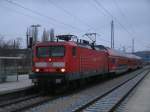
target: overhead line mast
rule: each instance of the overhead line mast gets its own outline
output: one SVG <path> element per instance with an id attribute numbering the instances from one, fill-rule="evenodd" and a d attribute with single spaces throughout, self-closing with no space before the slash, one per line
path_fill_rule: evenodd
<path id="1" fill-rule="evenodd" d="M 111 48 L 114 48 L 114 23 L 112 19 L 111 24 Z"/>
<path id="2" fill-rule="evenodd" d="M 134 53 L 134 37 L 132 40 L 132 53 Z"/>

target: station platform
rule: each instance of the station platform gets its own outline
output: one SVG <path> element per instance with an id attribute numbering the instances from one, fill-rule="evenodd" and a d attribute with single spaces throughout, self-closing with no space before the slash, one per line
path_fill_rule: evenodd
<path id="1" fill-rule="evenodd" d="M 29 75 L 19 75 L 18 77 L 18 81 L 13 81 L 2 83 L 0 83 L 0 95 L 5 94 L 12 92 L 18 91 L 23 89 L 28 88 L 34 85 L 32 83 L 31 81 L 28 76 Z"/>
<path id="2" fill-rule="evenodd" d="M 132 96 L 129 96 L 128 100 L 124 106 L 124 109 L 123 107 L 122 112 L 150 112 L 150 72 L 144 79 L 136 88 L 131 95 Z"/>

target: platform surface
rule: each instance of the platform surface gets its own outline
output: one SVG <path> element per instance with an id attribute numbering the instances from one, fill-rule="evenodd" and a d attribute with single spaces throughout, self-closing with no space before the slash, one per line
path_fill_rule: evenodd
<path id="1" fill-rule="evenodd" d="M 14 81 L 2 83 L 0 83 L 0 94 L 3 94 L 15 91 L 30 87 L 33 85 L 31 81 L 28 77 L 28 75 L 22 75 L 18 76 L 18 81 Z"/>
<path id="2" fill-rule="evenodd" d="M 150 72 L 138 86 L 131 97 L 129 99 L 127 102 L 127 103 L 123 110 L 125 110 L 122 112 L 150 112 Z"/>

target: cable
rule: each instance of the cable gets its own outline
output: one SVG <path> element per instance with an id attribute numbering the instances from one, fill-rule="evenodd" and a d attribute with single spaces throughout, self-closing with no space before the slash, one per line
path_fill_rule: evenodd
<path id="1" fill-rule="evenodd" d="M 134 29 L 133 30 L 133 25 L 129 22 L 127 17 L 123 12 L 121 8 L 117 2 L 116 0 L 112 0 L 115 2 L 113 2 L 116 7 L 122 16 L 124 20 L 125 19 L 128 24 L 133 32 L 134 32 L 135 35 L 136 33 Z M 143 41 L 142 43 L 146 44 L 145 43 L 144 41 L 140 39 L 141 40 L 138 39 L 140 42 Z"/>
<path id="2" fill-rule="evenodd" d="M 53 2 L 49 0 L 47 1 L 54 6 L 68 15 L 71 16 L 78 21 L 85 25 L 90 26 L 88 25 L 83 21 L 74 15 L 73 15 L 68 11 L 59 5 L 54 3 L 55 2 Z M 91 29 L 92 29 L 92 28 L 91 27 Z"/>
<path id="3" fill-rule="evenodd" d="M 106 14 L 95 5 L 94 4 L 89 3 L 91 6 L 94 7 L 98 12 L 100 11 L 102 15 L 107 16 Z M 90 0 L 89 0 L 90 1 Z M 99 14 L 100 14 L 100 13 Z"/>
<path id="4" fill-rule="evenodd" d="M 127 23 L 128 23 L 131 28 L 132 26 L 132 31 L 133 29 L 133 25 L 128 21 L 127 17 L 124 13 L 119 5 L 116 0 L 113 0 L 114 6 L 115 4 L 116 10 L 117 8 L 119 12 L 123 18 L 124 19 L 125 19 Z M 134 31 L 133 30 L 133 32 L 134 32 Z"/>
<path id="5" fill-rule="evenodd" d="M 123 24 L 119 21 L 118 20 L 118 19 L 111 14 L 101 3 L 96 0 L 93 1 L 106 12 L 111 18 L 116 20 L 123 30 L 127 32 L 132 38 L 135 38 L 135 36 L 130 32 L 126 29 L 127 28 L 123 26 L 125 25 L 121 25 Z"/>
<path id="6" fill-rule="evenodd" d="M 119 20 L 118 22 L 118 19 L 111 14 L 101 3 L 96 0 L 93 1 L 106 12 L 111 18 L 116 20 L 121 27 L 130 35 L 132 35 L 124 26 L 124 24 L 123 26 Z"/>
<path id="7" fill-rule="evenodd" d="M 135 33 L 135 29 L 134 31 L 133 26 L 128 20 L 127 17 L 123 12 L 116 0 L 113 0 L 113 2 L 115 6 L 116 7 L 123 18 L 125 21 L 126 19 L 126 23 L 130 26 L 131 30 Z"/>
<path id="8" fill-rule="evenodd" d="M 44 21 L 39 18 L 32 16 L 28 14 L 26 14 L 17 10 L 4 6 L 0 6 L 0 8 L 3 8 L 8 9 L 13 12 L 18 13 L 16 14 L 22 15 L 26 17 L 37 19 L 43 22 Z M 55 24 L 51 22 L 51 24 L 55 25 Z"/>
<path id="9" fill-rule="evenodd" d="M 89 3 L 91 6 L 95 8 L 98 12 L 103 12 L 101 13 L 105 16 L 107 16 L 103 11 L 99 9 L 96 5 Z M 101 38 L 102 40 L 108 43 L 111 43 L 111 41 L 103 39 L 104 38 Z M 115 43 L 119 45 L 121 44 L 117 43 Z M 99 36 L 101 36 L 100 34 Z M 98 33 L 97 32 L 97 34 L 98 34 Z"/>
<path id="10" fill-rule="evenodd" d="M 50 0 L 47 1 L 54 6 L 68 15 L 72 17 L 78 21 L 82 24 L 86 26 L 87 26 L 94 31 L 95 30 L 96 30 L 94 27 L 88 24 L 84 21 L 75 15 L 74 15 L 67 10 L 61 6 L 57 4 Z"/>
<path id="11" fill-rule="evenodd" d="M 6 0 L 7 2 L 17 6 L 24 9 L 29 11 L 35 14 L 43 17 L 43 16 L 56 22 L 58 21 L 53 18 L 49 18 L 49 17 L 42 14 L 36 11 L 29 8 L 27 8 L 15 2 L 8 0 Z M 66 25 L 66 24 L 63 23 L 63 25 Z M 73 26 L 72 28 L 74 28 Z M 59 21 L 59 23 L 60 23 L 60 22 Z M 71 25 L 69 25 L 69 26 L 70 26 Z M 78 28 L 78 30 L 79 30 L 79 29 Z M 80 29 L 80 31 L 81 31 L 81 30 Z M 67 26 L 68 26 L 68 25 L 67 25 Z"/>
<path id="12" fill-rule="evenodd" d="M 54 18 L 50 17 L 39 12 L 31 9 L 23 6 L 13 1 L 8 0 L 4 0 L 7 2 L 21 8 L 31 12 L 42 17 L 48 18 L 47 19 L 55 22 L 63 25 L 71 28 L 79 31 L 83 31 L 82 30 L 76 27 L 69 24 L 67 24 L 63 22 L 59 21 Z"/>

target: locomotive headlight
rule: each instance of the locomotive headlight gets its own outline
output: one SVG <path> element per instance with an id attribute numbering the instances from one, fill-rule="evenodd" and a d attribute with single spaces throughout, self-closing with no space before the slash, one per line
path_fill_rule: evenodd
<path id="1" fill-rule="evenodd" d="M 54 67 L 65 67 L 65 63 L 63 62 L 53 62 L 52 65 Z"/>
<path id="2" fill-rule="evenodd" d="M 66 71 L 65 68 L 61 68 L 61 72 L 65 72 Z"/>
<path id="3" fill-rule="evenodd" d="M 41 70 L 37 68 L 36 67 L 35 71 L 38 72 Z"/>

